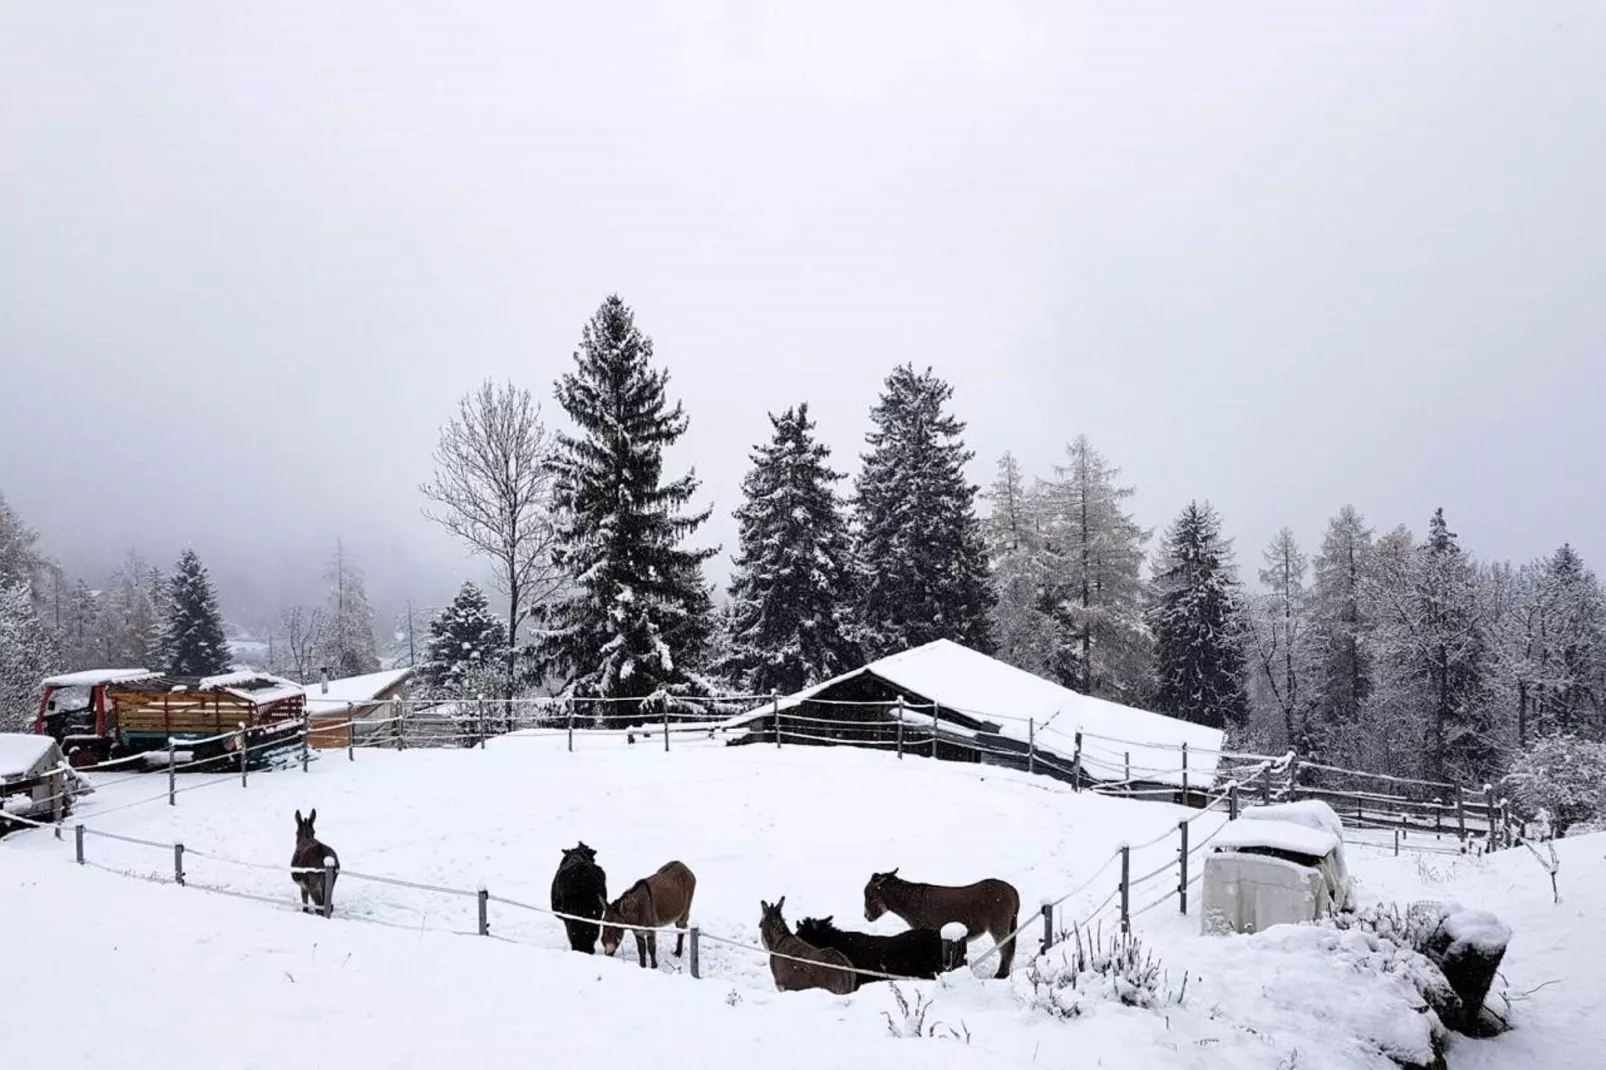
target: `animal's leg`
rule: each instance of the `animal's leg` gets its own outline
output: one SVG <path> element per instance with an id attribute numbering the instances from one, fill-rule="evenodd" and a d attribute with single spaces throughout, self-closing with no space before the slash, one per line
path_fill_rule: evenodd
<path id="1" fill-rule="evenodd" d="M 649 931 L 646 935 L 647 948 L 652 968 L 657 970 L 656 947 L 656 931 Z"/>
<path id="2" fill-rule="evenodd" d="M 638 949 L 638 957 L 640 968 L 647 968 L 647 942 L 646 937 L 640 930 L 633 933 Z"/>
<path id="3" fill-rule="evenodd" d="M 999 966 L 994 979 L 1005 979 L 1009 977 L 1018 937 L 1001 946 L 999 957 Z M 1015 930 L 1016 918 L 1012 915 L 1007 929 L 1001 934 L 994 934 L 994 940 L 1002 940 Z"/>
<path id="4" fill-rule="evenodd" d="M 300 892 L 302 901 L 302 912 L 306 913 L 310 911 L 308 904 L 311 898 L 305 884 L 298 881 L 298 888 Z"/>
<path id="5" fill-rule="evenodd" d="M 685 937 L 685 930 L 687 926 L 687 919 L 685 915 L 676 920 L 675 924 L 677 928 L 676 941 L 675 947 L 673 952 L 674 956 L 678 958 L 682 956 Z"/>

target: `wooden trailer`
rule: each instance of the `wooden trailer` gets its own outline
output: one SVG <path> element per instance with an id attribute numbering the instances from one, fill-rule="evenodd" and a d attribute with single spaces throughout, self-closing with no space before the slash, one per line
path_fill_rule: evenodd
<path id="1" fill-rule="evenodd" d="M 268 673 L 250 670 L 202 678 L 154 677 L 112 684 L 106 687 L 116 739 L 115 751 L 125 754 L 164 749 L 170 738 L 191 754 L 194 760 L 237 755 L 240 728 L 244 726 L 254 765 L 278 746 L 298 742 L 306 696 L 303 686 Z"/>

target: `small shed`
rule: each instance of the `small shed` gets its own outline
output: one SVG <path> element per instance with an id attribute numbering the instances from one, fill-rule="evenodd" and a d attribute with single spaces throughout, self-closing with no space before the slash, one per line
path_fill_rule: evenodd
<path id="1" fill-rule="evenodd" d="M 1323 803 L 1309 800 L 1247 810 L 1237 819 L 1228 823 L 1213 840 L 1213 850 L 1205 858 L 1201 923 L 1204 933 L 1259 932 L 1273 925 L 1305 923 L 1352 906 L 1353 892 L 1343 853 L 1342 826 L 1334 812 Z"/>
<path id="2" fill-rule="evenodd" d="M 36 734 L 0 733 L 0 831 L 7 831 L 12 823 L 3 819 L 14 816 L 36 820 L 58 820 L 70 812 L 73 801 L 79 796 L 91 793 L 94 789 L 69 767 L 58 742 L 50 737 Z"/>
<path id="3" fill-rule="evenodd" d="M 319 749 L 344 749 L 350 744 L 360 744 L 378 738 L 394 737 L 399 730 L 400 722 L 382 725 L 352 725 L 355 721 L 387 719 L 398 703 L 406 699 L 409 685 L 415 674 L 414 668 L 406 667 L 327 681 L 306 686 L 306 709 L 308 717 L 308 742 L 311 747 Z"/>

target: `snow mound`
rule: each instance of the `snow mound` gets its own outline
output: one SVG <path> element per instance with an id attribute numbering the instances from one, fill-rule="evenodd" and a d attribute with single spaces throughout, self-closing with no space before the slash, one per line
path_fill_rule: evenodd
<path id="1" fill-rule="evenodd" d="M 1446 916 L 1441 924 L 1451 943 L 1448 954 L 1455 955 L 1463 948 L 1470 948 L 1483 955 L 1497 956 L 1508 946 L 1513 931 L 1490 912 L 1460 910 Z"/>

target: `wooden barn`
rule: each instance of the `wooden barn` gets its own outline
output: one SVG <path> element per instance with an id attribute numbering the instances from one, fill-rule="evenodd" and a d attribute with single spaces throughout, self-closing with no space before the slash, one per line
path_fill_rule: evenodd
<path id="1" fill-rule="evenodd" d="M 1214 729 L 1081 694 L 950 641 L 940 640 L 884 658 L 733 718 L 723 725 L 733 745 L 780 742 L 784 745 L 853 745 L 886 751 L 1029 770 L 1079 784 L 1180 797 L 1212 786 L 1225 733 Z"/>
<path id="2" fill-rule="evenodd" d="M 414 668 L 396 669 L 307 685 L 306 707 L 309 719 L 309 746 L 321 749 L 344 749 L 349 745 L 395 737 L 400 723 L 377 725 L 352 725 L 354 721 L 387 719 L 406 697 L 409 685 L 415 674 Z"/>

